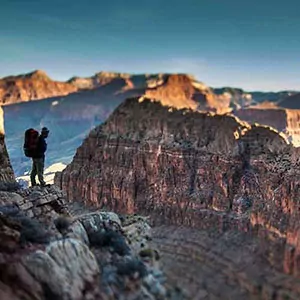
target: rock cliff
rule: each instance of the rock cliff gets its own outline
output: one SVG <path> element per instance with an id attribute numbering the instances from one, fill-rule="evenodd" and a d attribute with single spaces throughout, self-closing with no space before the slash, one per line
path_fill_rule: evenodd
<path id="1" fill-rule="evenodd" d="M 4 78 L 0 82 L 0 102 L 7 104 L 4 108 L 5 116 L 5 126 L 7 134 L 6 144 L 10 154 L 10 159 L 17 177 L 22 176 L 30 170 L 30 160 L 24 158 L 21 147 L 24 131 L 28 127 L 33 127 L 39 129 L 44 126 L 50 127 L 51 132 L 46 163 L 46 167 L 59 163 L 67 164 L 71 161 L 74 153 L 90 130 L 104 122 L 117 106 L 129 97 L 142 96 L 160 100 L 163 104 L 178 108 L 189 108 L 195 110 L 211 111 L 219 113 L 226 113 L 234 109 L 244 108 L 255 104 L 263 99 L 274 100 L 289 94 L 288 92 L 270 94 L 258 93 L 252 93 L 237 89 L 228 88 L 220 89 L 213 89 L 188 74 L 134 74 L 106 72 L 100 72 L 90 77 L 83 78 L 75 77 L 66 82 L 59 82 L 53 81 L 42 71 L 37 71 L 29 74 Z M 273 115 L 269 110 L 270 117 L 266 118 L 266 124 L 257 109 L 245 119 L 254 122 L 259 119 L 263 124 L 271 126 L 280 131 L 289 132 L 291 141 L 298 141 L 298 123 L 293 121 L 286 129 L 283 125 L 288 123 L 286 114 L 282 113 Z M 63 154 L 60 148 L 56 145 L 63 145 Z M 281 117 L 276 122 L 276 117 Z M 30 101 L 35 99 L 41 101 Z"/>
<path id="2" fill-rule="evenodd" d="M 4 128 L 4 124 L 3 111 L 0 105 L 0 185 L 6 185 L 15 182 L 14 174 L 11 166 L 6 146 L 5 141 Z"/>
<path id="3" fill-rule="evenodd" d="M 270 264 L 279 270 L 299 276 L 300 268 L 297 261 L 300 256 L 300 245 L 297 237 L 299 233 L 299 208 L 300 162 L 295 151 L 277 131 L 267 127 L 249 125 L 232 116 L 222 116 L 185 110 L 177 110 L 163 106 L 159 103 L 148 99 L 135 98 L 129 99 L 118 108 L 103 125 L 93 130 L 78 149 L 71 164 L 61 173 L 56 176 L 55 181 L 67 194 L 68 199 L 80 200 L 123 213 L 140 213 L 150 215 L 154 224 L 166 224 L 185 225 L 205 229 L 214 228 L 221 232 L 234 229 L 255 234 L 265 241 L 275 239 L 277 247 L 268 248 Z"/>

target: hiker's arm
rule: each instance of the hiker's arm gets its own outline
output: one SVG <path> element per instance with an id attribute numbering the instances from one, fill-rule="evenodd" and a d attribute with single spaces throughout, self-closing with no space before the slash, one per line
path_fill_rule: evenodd
<path id="1" fill-rule="evenodd" d="M 44 139 L 40 138 L 39 143 L 39 149 L 40 153 L 44 154 L 45 153 L 47 149 L 47 145 Z"/>
<path id="2" fill-rule="evenodd" d="M 43 153 L 45 153 L 47 149 L 47 144 L 45 140 L 43 140 Z"/>

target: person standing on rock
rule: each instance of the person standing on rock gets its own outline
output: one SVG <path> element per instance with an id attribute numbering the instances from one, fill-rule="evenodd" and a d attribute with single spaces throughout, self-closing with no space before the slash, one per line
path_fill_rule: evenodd
<path id="1" fill-rule="evenodd" d="M 38 138 L 37 145 L 35 149 L 34 153 L 32 156 L 32 168 L 30 177 L 31 181 L 31 186 L 36 186 L 36 174 L 37 176 L 41 186 L 46 186 L 46 184 L 44 180 L 44 175 L 43 177 L 44 169 L 45 153 L 47 149 L 46 137 L 47 138 L 49 134 L 49 132 L 48 128 L 44 127 L 43 126 L 41 133 Z"/>

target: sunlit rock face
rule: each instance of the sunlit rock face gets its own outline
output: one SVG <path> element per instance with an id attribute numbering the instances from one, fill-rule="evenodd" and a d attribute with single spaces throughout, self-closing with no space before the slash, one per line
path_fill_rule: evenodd
<path id="1" fill-rule="evenodd" d="M 46 73 L 40 70 L 38 70 L 31 73 L 17 76 L 13 76 L 7 77 L 0 79 L 0 105 L 7 105 L 22 102 L 41 99 L 57 96 L 67 95 L 78 90 L 78 88 L 68 83 L 63 82 L 59 82 L 51 80 Z"/>

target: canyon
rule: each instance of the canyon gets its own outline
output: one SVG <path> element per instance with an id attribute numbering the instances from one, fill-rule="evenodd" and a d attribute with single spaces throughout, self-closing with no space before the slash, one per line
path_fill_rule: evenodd
<path id="1" fill-rule="evenodd" d="M 14 186 L 14 176 L 5 147 L 3 131 L 1 170 L 5 170 L 5 191 L 0 191 L 2 203 L 13 205 L 30 219 L 37 220 L 49 231 L 50 242 L 41 240 L 25 244 L 25 253 L 19 245 L 18 232 L 29 222 L 21 223 L 5 211 L 1 213 L 0 235 L 8 248 L 0 248 L 1 265 L 0 288 L 1 299 L 46 299 L 51 296 L 67 299 L 105 299 L 126 293 L 126 289 L 131 291 L 131 295 L 152 299 L 299 299 L 300 248 L 299 235 L 299 186 L 300 170 L 299 149 L 293 147 L 284 134 L 266 126 L 248 123 L 231 114 L 218 115 L 215 111 L 198 111 L 192 107 L 168 106 L 168 102 L 158 101 L 166 92 L 164 86 L 155 88 L 157 94 L 133 96 L 116 105 L 116 109 L 98 126 L 90 128 L 69 165 L 54 177 L 55 185 L 43 190 L 39 188 L 19 189 Z M 137 269 L 137 280 L 124 271 L 125 258 L 119 252 L 121 246 L 112 239 L 110 248 L 99 247 L 90 230 L 100 231 L 119 230 L 120 226 L 128 244 L 121 247 L 122 251 L 130 251 L 131 259 L 145 256 L 147 272 Z M 158 249 L 162 271 L 166 274 L 165 281 L 161 281 L 162 272 L 155 268 L 157 262 L 149 262 L 150 249 Z M 28 106 L 28 113 L 33 105 L 44 103 L 53 104 L 54 99 L 10 105 L 6 107 Z M 70 226 L 56 221 L 62 214 L 72 220 Z M 46 276 L 46 267 L 51 262 L 52 273 L 58 276 Z M 11 277 L 17 278 L 18 287 L 14 287 Z M 153 228 L 151 237 L 145 219 Z M 66 258 L 70 256 L 79 263 L 73 264 Z M 103 280 L 107 274 L 111 274 L 112 281 Z M 171 77 L 170 81 L 178 83 L 179 77 Z M 12 255 L 10 247 L 16 248 L 16 253 Z M 96 93 L 92 89 L 81 93 Z M 174 92 L 174 101 L 178 101 Z M 115 265 L 116 251 L 118 259 Z"/>
<path id="2" fill-rule="evenodd" d="M 22 149 L 24 130 L 31 127 L 39 129 L 45 125 L 51 129 L 46 163 L 46 167 L 52 169 L 57 165 L 66 165 L 71 162 L 76 150 L 91 130 L 105 121 L 115 108 L 127 98 L 141 96 L 159 100 L 164 104 L 177 108 L 189 108 L 194 110 L 215 112 L 219 114 L 233 114 L 252 124 L 256 122 L 265 125 L 270 126 L 287 135 L 288 139 L 296 146 L 300 144 L 299 125 L 299 110 L 278 106 L 286 101 L 295 102 L 287 99 L 297 96 L 297 92 L 285 91 L 276 93 L 248 92 L 235 88 L 211 88 L 191 75 L 185 74 L 135 74 L 107 72 L 100 72 L 90 77 L 74 77 L 65 82 L 59 82 L 52 80 L 44 71 L 38 70 L 27 74 L 6 77 L 0 80 L 0 103 L 2 103 L 5 116 L 5 126 L 7 134 L 6 144 L 14 171 L 19 180 L 28 180 L 26 176 L 30 170 L 30 161 L 23 154 Z"/>

